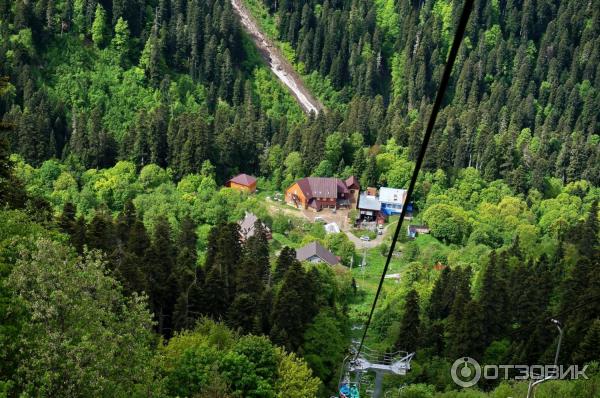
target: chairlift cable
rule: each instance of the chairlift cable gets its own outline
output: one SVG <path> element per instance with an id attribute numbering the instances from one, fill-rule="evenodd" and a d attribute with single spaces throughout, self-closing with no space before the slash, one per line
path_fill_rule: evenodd
<path id="1" fill-rule="evenodd" d="M 415 166 L 406 197 L 387 257 L 374 300 L 364 330 L 361 340 L 354 359 L 357 360 L 362 350 L 382 288 L 399 235 L 405 216 L 408 202 L 410 203 L 417 180 L 435 124 L 440 109 L 448 86 L 453 68 L 466 28 L 473 6 L 474 0 L 465 0 L 461 16 L 455 34 L 453 42 L 437 93 L 423 139 L 418 157 L 416 161 Z"/>

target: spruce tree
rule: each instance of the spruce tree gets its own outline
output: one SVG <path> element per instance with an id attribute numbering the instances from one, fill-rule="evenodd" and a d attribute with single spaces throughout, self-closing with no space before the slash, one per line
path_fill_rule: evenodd
<path id="1" fill-rule="evenodd" d="M 202 271 L 197 265 L 197 257 L 196 250 L 197 237 L 195 231 L 195 225 L 190 217 L 186 216 L 181 223 L 181 230 L 177 242 L 178 253 L 174 272 L 177 288 L 177 297 L 173 316 L 175 329 L 179 330 L 191 327 L 194 321 L 199 315 L 195 312 L 202 304 L 198 293 L 204 282 L 203 279 Z"/>
<path id="2" fill-rule="evenodd" d="M 86 244 L 87 240 L 87 225 L 84 217 L 81 214 L 77 219 L 73 229 L 73 233 L 71 236 L 71 242 L 76 250 L 78 254 L 83 254 L 84 248 Z"/>
<path id="3" fill-rule="evenodd" d="M 287 246 L 285 246 L 281 251 L 277 259 L 275 268 L 274 273 L 272 279 L 272 283 L 275 284 L 279 283 L 284 277 L 286 273 L 290 267 L 296 261 L 296 253 L 294 249 Z"/>
<path id="4" fill-rule="evenodd" d="M 398 350 L 413 352 L 420 346 L 421 326 L 419 314 L 420 311 L 419 296 L 415 289 L 411 289 L 407 294 L 405 298 L 404 313 L 401 321 L 399 334 L 396 339 L 395 348 Z"/>
<path id="5" fill-rule="evenodd" d="M 574 363 L 581 364 L 587 363 L 591 361 L 596 361 L 600 356 L 600 319 L 596 319 L 591 325 L 574 353 L 572 357 Z"/>
<path id="6" fill-rule="evenodd" d="M 481 288 L 479 302 L 482 312 L 484 339 L 486 345 L 503 336 L 507 328 L 510 318 L 508 315 L 510 310 L 507 293 L 508 288 L 505 281 L 499 274 L 497 267 L 496 252 L 492 251 L 489 257 L 489 262 L 484 272 Z"/>
<path id="7" fill-rule="evenodd" d="M 254 225 L 254 235 L 247 239 L 244 249 L 244 255 L 247 260 L 252 262 L 254 266 L 254 272 L 261 277 L 264 282 L 267 283 L 271 280 L 271 274 L 269 256 L 269 245 L 267 237 L 266 228 L 260 220 L 257 220 Z"/>
<path id="8" fill-rule="evenodd" d="M 76 209 L 72 202 L 66 202 L 63 207 L 63 210 L 58 220 L 58 225 L 61 231 L 69 235 L 69 236 L 73 236 L 75 231 L 76 217 Z"/>
<path id="9" fill-rule="evenodd" d="M 175 250 L 172 238 L 171 229 L 168 220 L 163 216 L 159 216 L 155 223 L 150 251 L 151 255 L 146 259 L 146 274 L 148 278 L 148 290 L 150 305 L 155 315 L 157 322 L 157 333 L 167 336 L 172 333 L 172 315 L 176 297 L 176 285 L 174 273 Z"/>
<path id="10" fill-rule="evenodd" d="M 207 315 L 217 320 L 225 318 L 230 304 L 228 289 L 226 287 L 222 274 L 217 267 L 207 270 L 207 274 L 202 293 L 203 304 L 202 309 L 202 313 Z"/>
<path id="11" fill-rule="evenodd" d="M 86 238 L 87 243 L 91 249 L 98 249 L 103 251 L 106 253 L 110 253 L 114 249 L 115 237 L 113 221 L 107 209 L 103 208 L 96 211 L 87 229 Z"/>

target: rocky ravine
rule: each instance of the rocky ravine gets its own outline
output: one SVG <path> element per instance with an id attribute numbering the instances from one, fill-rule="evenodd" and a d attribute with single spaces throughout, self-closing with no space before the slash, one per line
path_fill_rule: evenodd
<path id="1" fill-rule="evenodd" d="M 230 0 L 234 10 L 238 16 L 243 27 L 258 48 L 261 55 L 271 70 L 277 77 L 288 89 L 296 99 L 306 113 L 313 113 L 317 114 L 325 108 L 308 90 L 300 77 L 295 71 L 290 63 L 285 58 L 281 52 L 266 35 L 262 33 L 257 23 L 243 3 L 243 0 Z"/>

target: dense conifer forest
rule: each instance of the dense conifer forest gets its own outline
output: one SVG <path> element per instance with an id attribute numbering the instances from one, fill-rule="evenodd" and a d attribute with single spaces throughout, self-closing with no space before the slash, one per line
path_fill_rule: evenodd
<path id="1" fill-rule="evenodd" d="M 361 250 L 345 233 L 327 235 L 321 225 L 302 221 L 269 199 L 303 176 L 357 177 L 362 187 L 407 187 L 462 6 L 459 0 L 244 0 L 263 30 L 273 40 L 326 109 L 308 116 L 265 65 L 227 0 L 0 0 L 0 396 L 85 397 L 91 396 L 240 397 L 328 397 L 337 392 L 341 364 L 351 344 L 353 322 L 363 321 L 372 294 L 349 267 L 360 262 Z M 467 355 L 483 363 L 551 363 L 557 337 L 549 318 L 557 318 L 566 326 L 560 364 L 590 364 L 589 380 L 555 382 L 537 396 L 594 397 L 600 388 L 600 240 L 598 202 L 600 198 L 600 0 L 477 0 L 413 198 L 416 221 L 429 225 L 430 235 L 400 242 L 401 283 L 387 286 L 375 316 L 368 344 L 381 352 L 404 350 L 417 353 L 408 377 L 385 379 L 391 397 L 463 397 L 448 372 L 454 359 Z M 316 239 L 340 258 L 342 266 L 298 262 L 296 249 Z M 473 397 L 525 396 L 526 383 L 488 382 L 471 391 Z M 258 176 L 259 195 L 250 195 L 220 186 L 231 177 L 242 172 Z M 239 222 L 250 211 L 259 217 L 253 237 L 241 240 Z M 388 234 L 374 252 L 385 254 L 391 242 Z"/>

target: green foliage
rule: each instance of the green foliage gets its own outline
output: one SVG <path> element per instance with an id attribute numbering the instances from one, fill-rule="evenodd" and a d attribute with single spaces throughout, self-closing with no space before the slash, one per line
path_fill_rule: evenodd
<path id="1" fill-rule="evenodd" d="M 253 78 L 254 90 L 260 99 L 261 105 L 265 110 L 267 115 L 274 120 L 278 120 L 285 117 L 290 126 L 294 126 L 301 123 L 305 118 L 300 107 L 294 99 L 275 79 L 266 68 L 256 68 L 253 73 Z"/>
<path id="2" fill-rule="evenodd" d="M 69 250 L 57 243 L 41 238 L 33 250 L 23 252 L 9 279 L 14 293 L 22 304 L 28 315 L 20 336 L 21 353 L 26 360 L 18 364 L 19 387 L 32 393 L 41 391 L 54 396 L 69 396 L 73 393 L 88 395 L 123 395 L 138 396 L 153 383 L 153 373 L 147 362 L 152 358 L 151 344 L 153 339 L 150 329 L 152 322 L 143 297 L 133 296 L 127 299 L 122 296 L 118 282 L 106 274 L 105 264 L 98 253 L 90 253 L 80 260 Z"/>
<path id="3" fill-rule="evenodd" d="M 423 213 L 423 220 L 430 226 L 432 235 L 449 243 L 462 243 L 465 237 L 469 235 L 470 225 L 467 214 L 461 208 L 448 205 L 439 204 L 430 207 Z"/>
<path id="4" fill-rule="evenodd" d="M 238 337 L 222 325 L 204 320 L 195 329 L 176 336 L 161 350 L 164 359 L 162 366 L 169 395 L 176 396 L 204 395 L 217 393 L 243 397 L 315 397 L 320 384 L 305 363 L 294 355 L 273 346 L 267 338 L 252 336 Z"/>
<path id="5" fill-rule="evenodd" d="M 92 39 L 97 47 L 101 48 L 105 45 L 106 41 L 107 30 L 106 17 L 106 13 L 102 6 L 99 3 L 96 7 L 94 21 L 92 27 Z"/>
<path id="6" fill-rule="evenodd" d="M 332 314 L 326 310 L 320 312 L 314 319 L 305 332 L 303 348 L 304 357 L 310 367 L 318 378 L 326 384 L 331 384 L 337 388 L 338 377 L 337 372 L 339 365 L 343 360 L 347 349 L 346 337 L 344 334 L 344 325 Z"/>

